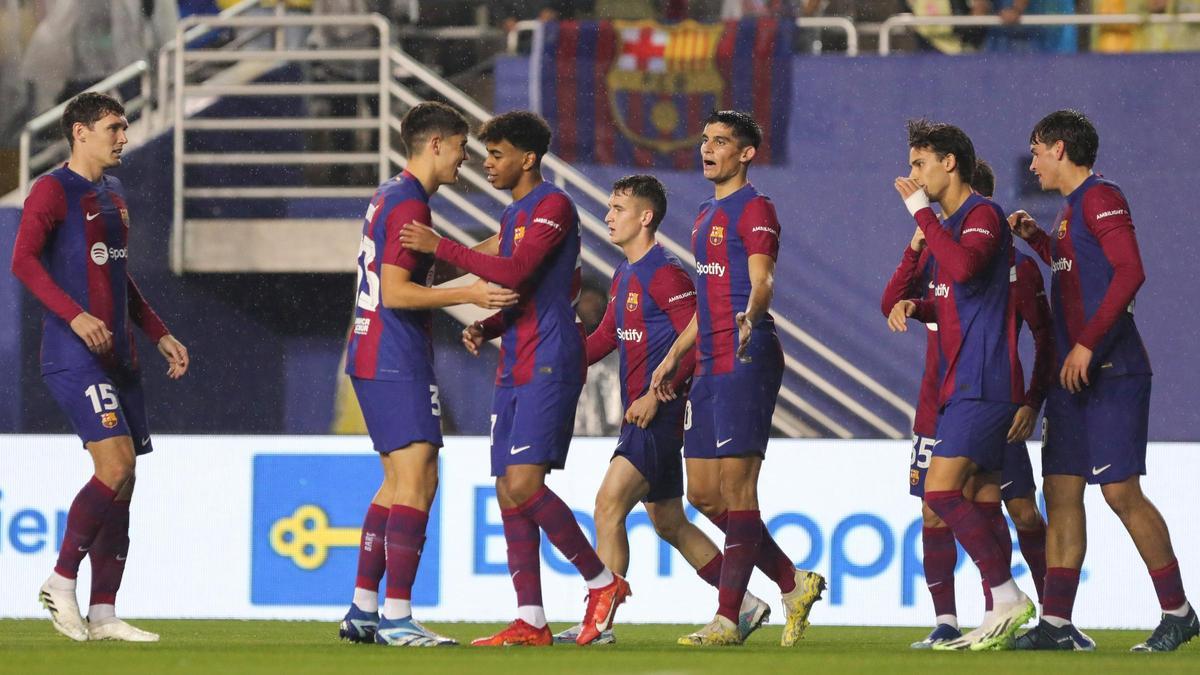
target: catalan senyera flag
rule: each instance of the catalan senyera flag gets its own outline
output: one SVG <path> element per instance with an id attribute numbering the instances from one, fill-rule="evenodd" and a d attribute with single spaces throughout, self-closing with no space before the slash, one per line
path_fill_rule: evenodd
<path id="1" fill-rule="evenodd" d="M 690 20 L 671 25 L 648 21 L 568 21 L 547 23 L 531 60 L 531 100 L 555 131 L 552 150 L 566 161 L 643 167 L 686 169 L 698 167 L 698 145 L 704 119 L 712 109 L 734 109 L 750 112 L 763 127 L 764 137 L 756 162 L 784 163 L 792 86 L 792 40 L 795 24 L 787 19 L 749 18 L 718 24 L 701 24 Z"/>

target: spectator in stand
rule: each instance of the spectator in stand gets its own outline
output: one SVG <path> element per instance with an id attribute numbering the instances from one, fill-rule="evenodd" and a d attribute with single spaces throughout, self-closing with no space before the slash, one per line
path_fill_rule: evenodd
<path id="1" fill-rule="evenodd" d="M 536 19 L 542 21 L 585 18 L 593 12 L 596 4 L 596 0 L 494 0 L 486 4 L 494 22 L 507 32 L 513 30 L 519 21 Z"/>
<path id="2" fill-rule="evenodd" d="M 1141 25 L 1131 24 L 1103 25 L 1093 27 L 1091 37 L 1092 51 L 1108 53 L 1138 51 L 1189 51 L 1200 50 L 1200 24 L 1178 24 Z M 1094 11 L 1098 14 L 1171 14 L 1200 12 L 1200 0 L 1094 0 Z"/>
<path id="3" fill-rule="evenodd" d="M 993 27 L 988 30 L 985 45 L 986 51 L 1029 53 L 1037 52 L 1060 53 L 1072 53 L 1077 50 L 1078 32 L 1076 26 L 1040 26 L 1034 27 L 1017 25 L 1021 17 L 1026 14 L 1058 15 L 1075 13 L 1075 0 L 973 0 L 973 13 L 977 15 L 997 14 L 1006 25 L 1001 27 Z"/>

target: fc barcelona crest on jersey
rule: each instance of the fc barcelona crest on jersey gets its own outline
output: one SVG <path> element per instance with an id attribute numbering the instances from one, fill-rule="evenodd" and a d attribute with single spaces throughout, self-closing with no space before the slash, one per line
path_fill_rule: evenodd
<path id="1" fill-rule="evenodd" d="M 1058 238 L 1063 239 L 1066 235 L 1068 231 L 1068 219 L 1063 219 L 1060 224 L 1058 231 Z"/>
<path id="2" fill-rule="evenodd" d="M 639 305 L 639 293 L 630 291 L 628 294 L 626 304 L 626 309 L 631 312 L 636 311 Z"/>
<path id="3" fill-rule="evenodd" d="M 517 226 L 514 231 L 514 235 L 513 240 L 514 244 L 519 243 L 525 236 L 526 226 Z"/>
<path id="4" fill-rule="evenodd" d="M 709 238 L 709 242 L 714 246 L 720 246 L 724 240 L 724 234 L 725 226 L 713 226 L 710 231 Z"/>
<path id="5" fill-rule="evenodd" d="M 116 412 L 105 412 L 100 415 L 100 421 L 102 426 L 107 429 L 112 429 L 118 424 L 118 418 Z"/>
<path id="6" fill-rule="evenodd" d="M 123 225 L 127 230 L 130 226 L 130 222 L 128 209 L 120 208 L 119 212 Z"/>

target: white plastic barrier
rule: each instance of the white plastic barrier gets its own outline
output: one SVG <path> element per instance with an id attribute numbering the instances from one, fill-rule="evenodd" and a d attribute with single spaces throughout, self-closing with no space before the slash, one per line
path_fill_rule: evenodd
<path id="1" fill-rule="evenodd" d="M 382 472 L 367 439 L 359 437 L 157 436 L 154 453 L 140 460 L 127 571 L 119 602 L 122 614 L 141 617 L 335 619 L 344 612 L 355 576 L 358 527 Z M 933 615 L 921 574 L 918 505 L 907 493 L 908 444 L 902 441 L 791 441 L 772 442 L 760 490 L 764 518 L 799 566 L 814 567 L 829 578 L 831 587 L 812 617 L 818 624 L 927 626 Z M 419 617 L 431 620 L 510 620 L 515 598 L 507 574 L 501 525 L 488 468 L 487 438 L 450 438 L 442 455 L 442 480 L 414 597 Z M 71 499 L 89 475 L 90 463 L 73 436 L 0 436 L 0 617 L 41 617 L 35 591 L 52 568 Z M 1150 580 L 1132 544 L 1096 489 L 1089 489 L 1089 554 L 1074 617 L 1086 627 L 1151 627 L 1159 612 Z M 630 521 L 632 560 L 629 576 L 635 594 L 620 612 L 621 621 L 703 623 L 716 610 L 715 592 L 701 582 L 678 554 L 660 544 L 640 507 Z M 1194 517 L 1196 476 L 1200 474 L 1200 444 L 1152 444 L 1146 489 L 1168 520 L 1188 589 L 1200 594 L 1200 525 Z M 591 504 L 615 441 L 611 439 L 576 439 L 567 471 L 553 473 L 549 484 L 578 512 L 586 531 L 591 527 Z M 582 610 L 583 585 L 571 567 L 543 543 L 543 583 L 548 615 L 555 621 L 576 621 Z M 963 621 L 974 622 L 982 612 L 977 571 L 962 555 L 957 592 Z M 777 604 L 777 590 L 757 572 L 750 590 Z M 1013 565 L 1018 582 L 1032 595 L 1033 584 L 1018 552 Z M 80 601 L 87 602 L 88 564 L 80 576 Z M 714 527 L 701 524 L 720 543 Z"/>

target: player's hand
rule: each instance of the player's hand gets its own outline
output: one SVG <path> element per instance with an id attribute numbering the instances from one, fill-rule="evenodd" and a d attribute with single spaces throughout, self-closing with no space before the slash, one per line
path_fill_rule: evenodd
<path id="1" fill-rule="evenodd" d="M 1007 436 L 1007 443 L 1024 442 L 1031 436 L 1036 419 L 1037 411 L 1033 408 L 1027 405 L 1023 405 L 1017 410 Z"/>
<path id="2" fill-rule="evenodd" d="M 113 335 L 104 322 L 98 318 L 85 311 L 76 316 L 70 323 L 71 328 L 85 343 L 91 353 L 101 354 L 110 351 L 113 347 Z"/>
<path id="3" fill-rule="evenodd" d="M 462 333 L 462 341 L 464 346 L 469 353 L 474 356 L 478 356 L 480 348 L 484 342 L 483 328 L 481 323 L 476 321 L 464 329 Z"/>
<path id="4" fill-rule="evenodd" d="M 745 312 L 738 312 L 735 316 L 735 320 L 738 330 L 738 345 L 736 353 L 736 357 L 740 360 L 744 359 L 745 352 L 750 342 L 754 323 Z"/>
<path id="5" fill-rule="evenodd" d="M 889 329 L 893 332 L 907 332 L 907 319 L 915 313 L 916 307 L 916 303 L 910 300 L 899 300 L 893 307 L 888 317 L 887 322 Z"/>
<path id="6" fill-rule="evenodd" d="M 179 379 L 187 372 L 190 363 L 190 359 L 187 349 L 173 336 L 169 334 L 159 340 L 157 348 L 167 361 L 169 366 L 167 374 L 170 379 Z"/>
<path id="7" fill-rule="evenodd" d="M 894 182 L 894 186 L 904 201 L 906 207 L 912 216 L 922 209 L 930 206 L 930 202 L 927 194 L 923 188 L 913 179 L 908 177 L 897 177 Z"/>
<path id="8" fill-rule="evenodd" d="M 669 351 L 662 361 L 652 374 L 649 390 L 661 403 L 676 399 L 677 395 L 672 386 L 672 381 L 679 364 L 679 359 L 674 355 L 673 351 Z"/>
<path id="9" fill-rule="evenodd" d="M 914 251 L 919 253 L 926 247 L 926 240 L 923 231 L 918 227 L 917 227 L 910 242 L 910 248 Z"/>
<path id="10" fill-rule="evenodd" d="M 1012 233 L 1022 239 L 1027 240 L 1035 234 L 1039 227 L 1035 219 L 1023 210 L 1019 210 L 1008 216 L 1008 224 Z"/>
<path id="11" fill-rule="evenodd" d="M 516 292 L 506 288 L 492 285 L 480 278 L 469 287 L 469 291 L 471 298 L 471 303 L 479 307 L 492 310 L 505 308 L 517 304 L 519 296 Z"/>
<path id="12" fill-rule="evenodd" d="M 625 413 L 624 419 L 626 423 L 632 423 L 643 429 L 647 428 L 652 421 L 656 414 L 659 402 L 653 391 L 648 391 L 646 394 L 640 397 L 633 402 Z"/>
<path id="13" fill-rule="evenodd" d="M 410 222 L 403 227 L 399 234 L 399 241 L 405 248 L 423 253 L 431 254 L 435 252 L 441 239 L 439 235 L 426 225 L 415 222 Z"/>
<path id="14" fill-rule="evenodd" d="M 1091 386 L 1088 372 L 1092 359 L 1093 351 L 1077 343 L 1069 353 L 1060 372 L 1060 384 L 1071 393 L 1079 393 L 1086 386 Z"/>

